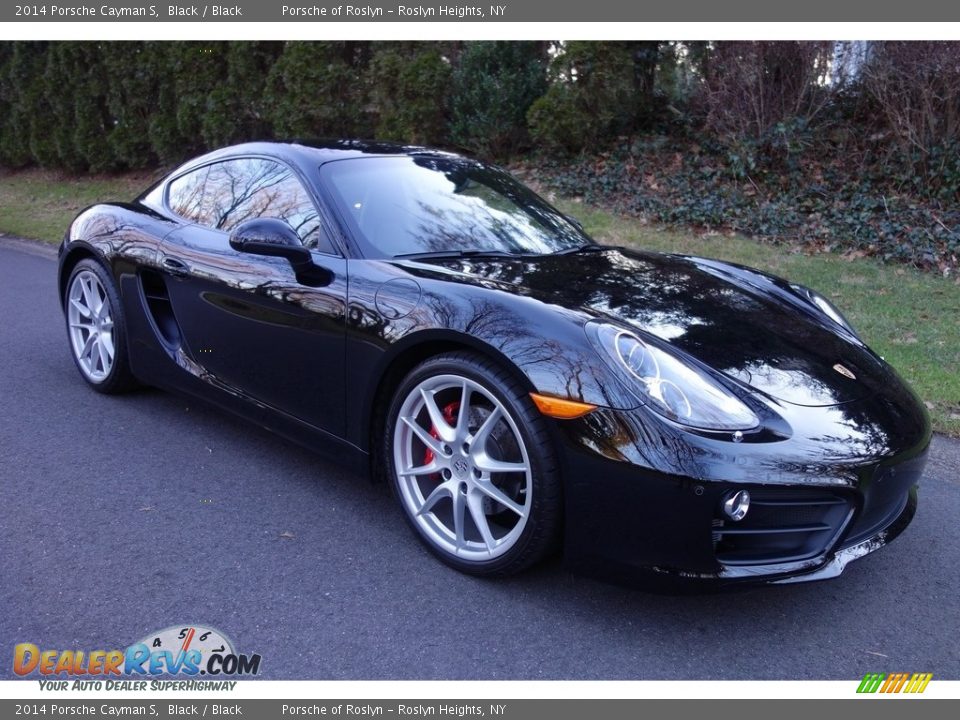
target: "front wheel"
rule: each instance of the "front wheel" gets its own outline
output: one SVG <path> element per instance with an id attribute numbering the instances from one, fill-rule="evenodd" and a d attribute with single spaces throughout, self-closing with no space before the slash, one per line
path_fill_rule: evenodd
<path id="1" fill-rule="evenodd" d="M 81 374 L 90 386 L 101 393 L 119 393 L 136 385 L 128 366 L 124 316 L 119 296 L 107 271 L 93 259 L 84 259 L 77 264 L 70 275 L 64 300 L 65 319 L 73 358 Z"/>
<path id="2" fill-rule="evenodd" d="M 409 523 L 433 553 L 453 568 L 476 575 L 504 575 L 516 573 L 542 558 L 554 545 L 561 517 L 561 496 L 557 465 L 545 421 L 519 383 L 506 370 L 483 358 L 462 352 L 430 359 L 413 370 L 399 386 L 389 410 L 384 451 L 389 477 Z"/>

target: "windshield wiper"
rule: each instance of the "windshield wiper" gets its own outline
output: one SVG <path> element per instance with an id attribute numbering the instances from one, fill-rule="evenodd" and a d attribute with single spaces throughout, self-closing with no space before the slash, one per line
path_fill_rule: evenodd
<path id="1" fill-rule="evenodd" d="M 551 255 L 567 255 L 585 252 L 600 252 L 608 249 L 609 248 L 592 242 L 573 247 L 560 250 L 551 253 Z"/>
<path id="2" fill-rule="evenodd" d="M 392 257 L 395 259 L 432 259 L 455 258 L 490 257 L 520 257 L 521 255 L 500 250 L 444 250 L 442 251 L 430 251 L 398 254 Z"/>
<path id="3" fill-rule="evenodd" d="M 514 253 L 501 250 L 483 250 L 477 249 L 455 250 L 429 251 L 397 254 L 392 257 L 395 259 L 429 259 L 462 258 L 505 257 L 517 258 L 524 257 L 541 257 L 574 254 L 585 252 L 597 252 L 607 250 L 608 247 L 592 243 L 587 243 L 574 247 L 564 249 L 549 253 Z"/>

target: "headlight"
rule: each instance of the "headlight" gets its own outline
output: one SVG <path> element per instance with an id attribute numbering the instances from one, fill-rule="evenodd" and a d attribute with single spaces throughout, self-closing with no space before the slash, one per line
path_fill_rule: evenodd
<path id="1" fill-rule="evenodd" d="M 831 320 L 836 324 L 842 327 L 859 340 L 859 337 L 851 325 L 833 303 L 819 293 L 809 288 L 798 285 L 791 285 L 792 289 L 806 299 Z"/>
<path id="2" fill-rule="evenodd" d="M 660 348 L 644 342 L 630 332 L 609 324 L 592 322 L 587 325 L 587 333 L 618 370 L 624 370 L 642 399 L 655 411 L 671 420 L 688 426 L 702 429 L 731 431 L 752 429 L 759 424 L 758 418 L 744 403 L 702 373 Z"/>

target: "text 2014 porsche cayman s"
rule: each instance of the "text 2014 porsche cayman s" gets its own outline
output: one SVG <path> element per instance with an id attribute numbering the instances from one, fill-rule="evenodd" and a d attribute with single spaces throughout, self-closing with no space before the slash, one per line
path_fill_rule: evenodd
<path id="1" fill-rule="evenodd" d="M 254 143 L 226 148 L 187 162 L 132 202 L 95 205 L 75 218 L 60 249 L 59 285 L 71 352 L 82 377 L 96 390 L 112 394 L 142 383 L 196 395 L 311 447 L 345 458 L 390 482 L 410 527 L 440 560 L 466 573 L 497 576 L 521 571 L 561 544 L 569 568 L 623 580 L 647 578 L 720 584 L 814 580 L 838 575 L 847 563 L 886 544 L 910 523 L 931 432 L 923 405 L 891 368 L 865 345 L 833 305 L 814 291 L 745 267 L 703 258 L 598 246 L 577 225 L 507 174 L 482 162 L 421 148 L 344 141 L 312 144 Z"/>

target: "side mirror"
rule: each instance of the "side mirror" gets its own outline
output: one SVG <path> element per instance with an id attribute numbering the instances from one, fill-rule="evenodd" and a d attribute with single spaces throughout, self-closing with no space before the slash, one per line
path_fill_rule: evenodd
<path id="1" fill-rule="evenodd" d="M 309 251 L 303 246 L 298 235 L 289 224 L 281 220 L 273 218 L 255 218 L 241 223 L 236 227 L 230 235 L 229 242 L 232 248 L 240 252 L 263 255 L 285 257 L 302 257 L 301 250 L 309 255 Z"/>
<path id="2" fill-rule="evenodd" d="M 232 248 L 239 252 L 265 256 L 286 258 L 290 263 L 300 283 L 311 286 L 321 286 L 329 284 L 333 278 L 330 271 L 315 265 L 310 251 L 302 245 L 300 238 L 291 226 L 284 221 L 274 218 L 255 218 L 241 223 L 230 234 L 229 243 Z"/>

